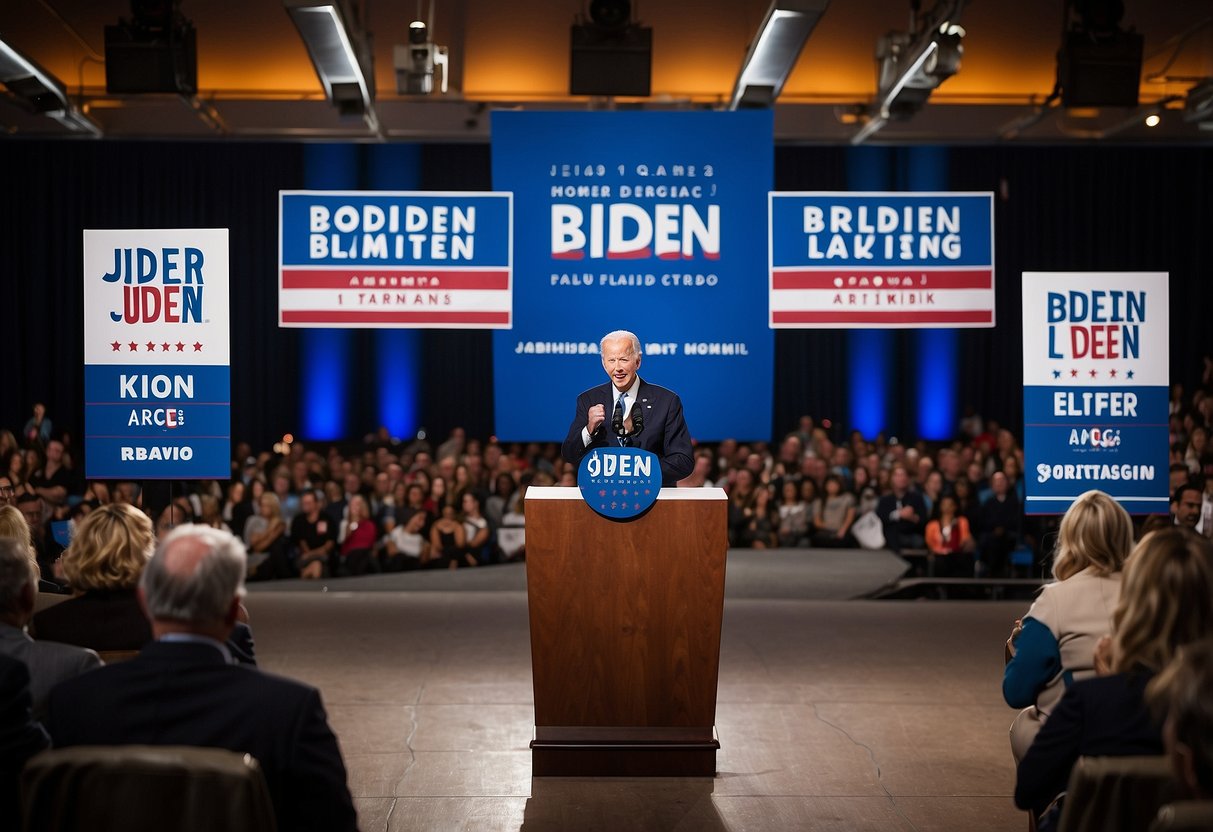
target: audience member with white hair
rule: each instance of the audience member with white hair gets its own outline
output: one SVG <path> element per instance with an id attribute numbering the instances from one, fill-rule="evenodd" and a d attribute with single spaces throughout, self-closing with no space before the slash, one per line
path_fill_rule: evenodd
<path id="1" fill-rule="evenodd" d="M 135 659 L 100 669 L 89 676 L 64 683 L 52 692 L 46 722 L 55 746 L 147 744 L 224 748 L 252 755 L 260 762 L 272 797 L 280 830 L 355 830 L 356 817 L 348 789 L 342 757 L 316 688 L 236 664 L 225 642 L 237 620 L 244 595 L 245 547 L 226 530 L 186 524 L 168 534 L 140 576 L 139 599 L 151 623 L 154 638 Z"/>

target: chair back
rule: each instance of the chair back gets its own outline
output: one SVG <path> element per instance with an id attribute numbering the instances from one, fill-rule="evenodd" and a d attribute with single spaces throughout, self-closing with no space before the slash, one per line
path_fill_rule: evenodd
<path id="1" fill-rule="evenodd" d="M 1213 828 L 1213 801 L 1206 800 L 1200 801 L 1191 800 L 1173 802 L 1162 807 L 1150 828 L 1150 832 L 1207 832 Z"/>
<path id="2" fill-rule="evenodd" d="M 22 802 L 25 832 L 67 832 L 120 829 L 124 832 L 214 832 L 273 832 L 276 828 L 275 813 L 259 763 L 249 755 L 221 749 L 168 746 L 81 746 L 43 752 L 30 760 L 22 774 Z"/>
<path id="3" fill-rule="evenodd" d="M 1161 806 L 1174 795 L 1175 786 L 1169 760 L 1164 756 L 1097 757 L 1081 757 L 1072 772 L 1059 825 L 1059 832 L 1127 832 L 1147 829 Z"/>
<path id="4" fill-rule="evenodd" d="M 97 651 L 100 658 L 107 665 L 123 662 L 133 659 L 139 655 L 140 650 L 109 650 L 105 651 Z"/>

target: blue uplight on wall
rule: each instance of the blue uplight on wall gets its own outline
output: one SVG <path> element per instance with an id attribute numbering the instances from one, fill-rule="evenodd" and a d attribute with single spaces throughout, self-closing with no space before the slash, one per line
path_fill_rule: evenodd
<path id="1" fill-rule="evenodd" d="M 376 367 L 377 411 L 378 420 L 395 437 L 414 436 L 419 426 L 419 357 L 421 350 L 421 332 L 410 329 L 383 329 L 376 331 L 374 346 Z M 420 188 L 421 150 L 419 146 L 404 144 L 384 144 L 369 147 L 369 178 L 371 187 L 376 190 L 416 190 Z"/>
<path id="2" fill-rule="evenodd" d="M 955 435 L 957 420 L 957 358 L 959 337 L 956 329 L 919 330 L 915 334 L 915 364 L 916 368 L 915 391 L 917 433 L 919 438 L 931 441 L 947 440 Z M 917 146 L 906 150 L 908 159 L 906 184 L 908 189 L 918 191 L 943 191 L 948 189 L 947 150 L 941 147 Z"/>
<path id="3" fill-rule="evenodd" d="M 897 382 L 890 368 L 894 352 L 893 331 L 878 329 L 853 329 L 847 331 L 847 345 L 849 405 L 849 419 L 851 426 L 869 440 L 887 429 L 889 420 L 888 406 L 889 390 Z M 891 187 L 891 151 L 886 147 L 866 146 L 850 147 L 847 152 L 847 170 L 848 186 L 851 191 L 884 191 Z"/>
<path id="4" fill-rule="evenodd" d="M 301 434 L 306 439 L 333 440 L 345 438 L 348 434 L 349 370 L 351 366 L 351 331 L 341 329 L 305 329 L 300 331 L 301 375 Z M 305 148 L 305 186 L 310 189 L 351 189 L 357 187 L 358 177 L 357 146 L 350 144 L 307 144 Z"/>

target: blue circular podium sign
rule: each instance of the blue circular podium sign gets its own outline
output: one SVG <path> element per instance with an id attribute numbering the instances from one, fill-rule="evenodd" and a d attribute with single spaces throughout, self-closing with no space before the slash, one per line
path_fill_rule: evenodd
<path id="1" fill-rule="evenodd" d="M 630 519 L 643 513 L 654 503 L 661 487 L 662 476 L 658 457 L 652 452 L 637 448 L 625 447 L 594 448 L 582 459 L 578 474 L 578 484 L 583 498 L 589 507 L 600 515 L 614 519 Z"/>

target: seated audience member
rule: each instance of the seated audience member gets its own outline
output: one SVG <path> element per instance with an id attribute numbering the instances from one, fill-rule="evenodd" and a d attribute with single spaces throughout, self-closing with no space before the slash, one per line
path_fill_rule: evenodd
<path id="1" fill-rule="evenodd" d="M 199 496 L 200 508 L 198 523 L 231 532 L 230 528 L 223 518 L 220 503 L 217 497 L 210 494 L 203 494 Z"/>
<path id="2" fill-rule="evenodd" d="M 491 532 L 487 519 L 483 515 L 481 508 L 481 500 L 478 494 L 470 490 L 464 490 L 461 499 L 462 520 L 464 527 L 467 551 L 480 563 L 488 563 L 492 561 L 490 544 Z"/>
<path id="3" fill-rule="evenodd" d="M 1133 543 L 1133 527 L 1129 515 L 1116 501 L 1104 493 L 1093 489 L 1074 500 L 1061 521 L 1053 564 L 1054 583 L 1045 585 L 1022 621 L 1017 623 L 1006 648 L 1011 657 L 1004 673 L 1003 694 L 1009 706 L 1023 709 L 1011 727 L 1011 744 L 1016 761 L 1023 757 L 1040 727 L 1072 682 L 1094 676 L 1094 650 L 1099 639 L 1111 632 L 1113 614 L 1120 595 L 1121 571 Z"/>
<path id="4" fill-rule="evenodd" d="M 340 576 L 355 576 L 365 574 L 372 566 L 372 551 L 378 536 L 376 527 L 370 516 L 369 506 L 362 494 L 354 494 L 350 497 L 347 509 L 347 518 L 342 522 L 340 554 L 336 574 Z"/>
<path id="5" fill-rule="evenodd" d="M 240 540 L 220 530 L 199 526 L 182 526 L 170 533 L 142 573 L 138 589 L 155 637 L 135 659 L 107 667 L 60 685 L 51 695 L 46 724 L 56 746 L 148 744 L 224 748 L 253 755 L 260 763 L 275 810 L 279 829 L 341 832 L 356 829 L 356 817 L 346 782 L 346 771 L 317 690 L 303 684 L 232 663 L 226 644 L 242 607 L 246 554 Z"/>
<path id="6" fill-rule="evenodd" d="M 782 483 L 780 501 L 778 508 L 778 537 L 779 545 L 786 548 L 807 546 L 809 542 L 809 507 L 801 497 L 799 481 L 786 476 Z"/>
<path id="7" fill-rule="evenodd" d="M 64 553 L 61 563 L 64 576 L 75 594 L 73 598 L 39 612 L 33 618 L 31 628 L 36 638 L 71 644 L 99 651 L 122 651 L 137 650 L 150 639 L 150 629 L 140 609 L 135 591 L 141 572 L 155 545 L 152 523 L 145 513 L 123 502 L 100 507 L 86 516 L 77 527 L 71 546 Z"/>
<path id="8" fill-rule="evenodd" d="M 0 829 L 15 830 L 22 828 L 19 795 L 19 779 L 25 763 L 37 753 L 49 747 L 50 741 L 42 726 L 32 717 L 29 670 L 24 662 L 6 655 L 0 655 Z"/>
<path id="9" fill-rule="evenodd" d="M 155 547 L 151 521 L 142 511 L 127 503 L 116 503 L 101 507 L 87 515 L 78 526 L 71 545 L 62 558 L 63 571 L 74 593 L 72 598 L 36 613 L 29 625 L 34 638 L 86 647 L 99 652 L 138 650 L 152 638 L 151 628 L 139 604 L 136 590 L 141 573 Z M 228 646 L 233 656 L 243 664 L 255 664 L 253 639 L 250 628 L 243 620 L 235 626 Z"/>
<path id="10" fill-rule="evenodd" d="M 242 537 L 244 525 L 251 514 L 251 504 L 244 499 L 246 490 L 245 485 L 241 480 L 235 480 L 228 485 L 222 508 L 221 516 L 233 534 Z"/>
<path id="11" fill-rule="evenodd" d="M 852 547 L 857 544 L 849 531 L 856 517 L 856 499 L 853 494 L 843 489 L 843 481 L 837 474 L 829 474 L 824 481 L 824 496 L 816 502 L 813 520 L 812 545 L 816 547 Z"/>
<path id="12" fill-rule="evenodd" d="M 1180 486 L 1175 490 L 1171 507 L 1175 525 L 1182 526 L 1198 530 L 1201 518 L 1203 504 L 1202 490 L 1201 486 L 1189 482 Z"/>
<path id="13" fill-rule="evenodd" d="M 960 514 L 957 501 L 953 495 L 944 493 L 938 498 L 934 515 L 925 528 L 925 542 L 927 550 L 935 555 L 935 576 L 972 577 L 972 554 L 974 543 L 967 518 Z"/>
<path id="14" fill-rule="evenodd" d="M 35 714 L 41 714 L 50 690 L 60 682 L 100 666 L 102 662 L 94 651 L 74 646 L 47 641 L 34 641 L 24 629 L 33 613 L 37 582 L 34 562 L 27 547 L 19 541 L 0 537 L 0 654 L 18 659 L 27 665 L 30 675 L 30 690 Z"/>
<path id="15" fill-rule="evenodd" d="M 778 543 L 777 534 L 777 524 L 778 516 L 772 503 L 773 495 L 771 486 L 761 484 L 755 492 L 752 512 L 745 534 L 745 538 L 749 546 L 756 549 L 768 549 L 777 547 Z"/>
<path id="16" fill-rule="evenodd" d="M 876 510 L 883 525 L 886 545 L 895 552 L 922 548 L 925 543 L 926 510 L 920 494 L 909 489 L 909 475 L 904 465 L 895 465 L 890 473 L 890 491 L 879 499 Z"/>
<path id="17" fill-rule="evenodd" d="M 474 558 L 466 551 L 466 533 L 462 524 L 457 518 L 454 507 L 448 504 L 443 504 L 440 518 L 434 522 L 430 531 L 431 561 L 436 566 L 455 568 L 462 565 L 477 565 Z"/>
<path id="18" fill-rule="evenodd" d="M 287 578 L 295 576 L 287 555 L 287 526 L 281 515 L 279 498 L 272 491 L 265 491 L 258 499 L 259 513 L 249 518 L 245 524 L 243 537 L 250 556 L 251 573 L 258 578 Z"/>
<path id="19" fill-rule="evenodd" d="M 1185 646 L 1166 669 L 1156 677 L 1147 690 L 1147 697 L 1152 703 L 1156 717 L 1164 715 L 1163 734 L 1164 743 L 1176 777 L 1186 799 L 1213 801 L 1213 638 L 1206 638 Z"/>
<path id="20" fill-rule="evenodd" d="M 317 494 L 309 488 L 300 495 L 300 511 L 291 522 L 290 544 L 296 555 L 296 567 L 303 579 L 318 579 L 328 576 L 336 548 L 337 530 L 326 515 L 322 512 Z"/>
<path id="21" fill-rule="evenodd" d="M 41 572 L 51 576 L 54 572 L 54 561 L 53 550 L 59 548 L 54 546 L 48 531 L 43 501 L 33 492 L 25 492 L 17 495 L 13 502 L 25 519 L 31 535 L 31 541 Z"/>
<path id="22" fill-rule="evenodd" d="M 426 518 L 425 512 L 414 512 L 403 525 L 397 525 L 385 536 L 380 556 L 380 570 L 386 573 L 416 570 L 429 563 L 430 556 L 430 544 L 423 534 Z"/>
<path id="23" fill-rule="evenodd" d="M 1040 816 L 1067 785 L 1073 765 L 1079 757 L 1163 754 L 1162 730 L 1143 700 L 1146 686 L 1175 656 L 1180 647 L 1213 634 L 1213 544 L 1188 530 L 1168 529 L 1150 534 L 1137 545 L 1127 559 L 1120 598 L 1113 619 L 1112 636 L 1101 641 L 1096 653 L 1097 677 L 1074 683 L 1068 688 L 1017 767 L 1015 804 Z"/>
<path id="24" fill-rule="evenodd" d="M 51 439 L 46 444 L 45 461 L 40 469 L 30 472 L 29 483 L 37 494 L 51 507 L 63 506 L 73 486 L 72 473 L 65 463 L 65 451 L 63 443 L 58 439 Z"/>
<path id="25" fill-rule="evenodd" d="M 995 471 L 990 478 L 991 495 L 982 504 L 978 513 L 978 558 L 981 564 L 982 576 L 1005 577 L 1009 571 L 1011 553 L 1018 543 L 1022 516 L 1019 501 L 1009 489 L 1008 479 L 1002 471 Z"/>
<path id="26" fill-rule="evenodd" d="M 758 486 L 753 472 L 745 467 L 737 471 L 728 493 L 729 500 L 728 514 L 729 537 L 731 545 L 739 547 L 750 547 L 749 524 L 753 516 Z"/>

